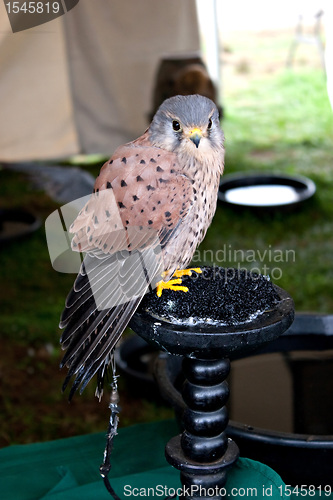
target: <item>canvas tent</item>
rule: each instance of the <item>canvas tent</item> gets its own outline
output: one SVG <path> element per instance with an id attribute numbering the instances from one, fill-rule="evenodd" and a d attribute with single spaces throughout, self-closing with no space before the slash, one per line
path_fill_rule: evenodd
<path id="1" fill-rule="evenodd" d="M 0 161 L 19 161 L 59 158 L 78 153 L 94 153 L 111 154 L 117 146 L 140 135 L 147 127 L 147 115 L 150 111 L 155 72 L 160 60 L 168 54 L 183 56 L 199 52 L 200 45 L 195 4 L 195 0 L 80 0 L 75 7 L 64 15 L 42 25 L 19 32 L 13 33 L 5 10 L 4 3 L 0 3 Z"/>

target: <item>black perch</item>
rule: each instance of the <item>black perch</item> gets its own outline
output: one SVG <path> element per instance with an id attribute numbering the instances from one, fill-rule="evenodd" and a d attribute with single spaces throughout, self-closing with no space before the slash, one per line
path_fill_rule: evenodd
<path id="1" fill-rule="evenodd" d="M 167 461 L 180 471 L 181 482 L 184 487 L 185 497 L 219 498 L 223 496 L 228 471 L 238 459 L 239 451 L 235 442 L 227 438 L 228 413 L 226 406 L 230 391 L 226 381 L 230 368 L 230 360 L 252 351 L 277 338 L 288 329 L 294 319 L 294 306 L 291 297 L 282 289 L 272 284 L 267 277 L 244 270 L 207 267 L 200 273 L 184 278 L 183 283 L 190 289 L 187 293 L 165 290 L 159 299 L 153 291 L 146 296 L 130 324 L 131 328 L 149 343 L 170 354 L 184 357 L 182 367 L 185 378 L 182 393 L 186 406 L 183 415 L 184 432 L 174 437 L 167 443 L 165 452 Z"/>

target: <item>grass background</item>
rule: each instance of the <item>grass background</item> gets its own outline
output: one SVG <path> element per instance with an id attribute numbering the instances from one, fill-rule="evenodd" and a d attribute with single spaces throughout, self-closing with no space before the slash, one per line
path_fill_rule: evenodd
<path id="1" fill-rule="evenodd" d="M 266 33 L 239 33 L 224 40 L 223 63 L 223 101 L 225 116 L 222 124 L 226 138 L 226 173 L 271 172 L 306 175 L 316 183 L 317 191 L 314 197 L 295 212 L 255 213 L 250 210 L 238 212 L 229 207 L 219 206 L 212 225 L 200 249 L 202 256 L 204 250 L 215 252 L 225 245 L 232 250 L 263 252 L 268 249 L 294 252 L 295 258 L 290 262 L 272 262 L 268 259 L 256 262 L 241 262 L 242 267 L 281 268 L 281 278 L 275 283 L 287 290 L 294 299 L 297 311 L 333 312 L 333 114 L 327 97 L 325 76 L 316 50 L 300 47 L 293 68 L 286 69 L 285 64 L 293 33 L 287 31 Z M 94 398 L 93 383 L 69 405 L 60 390 L 65 373 L 59 371 L 60 352 L 58 322 L 65 299 L 75 276 L 56 273 L 50 265 L 43 227 L 27 239 L 9 244 L 0 248 L 0 305 L 0 446 L 52 439 L 107 429 L 108 420 L 107 397 L 100 403 Z M 24 176 L 2 168 L 0 172 L 0 191 L 1 207 L 20 207 L 35 212 L 44 220 L 58 206 L 44 194 L 36 190 Z M 122 408 L 121 425 L 164 418 L 173 412 L 162 405 L 133 393 L 123 377 L 119 381 Z M 238 262 L 232 258 L 217 262 L 209 260 L 201 263 L 237 266 Z M 82 166 L 97 175 L 101 164 L 86 163 Z"/>

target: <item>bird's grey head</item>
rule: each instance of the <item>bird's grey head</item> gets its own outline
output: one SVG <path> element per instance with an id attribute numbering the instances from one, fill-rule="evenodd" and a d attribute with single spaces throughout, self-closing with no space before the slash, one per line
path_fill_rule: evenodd
<path id="1" fill-rule="evenodd" d="M 166 99 L 157 111 L 149 128 L 149 136 L 153 145 L 180 154 L 191 155 L 200 159 L 203 155 L 214 153 L 221 154 L 223 151 L 223 142 L 224 138 L 223 133 L 220 127 L 218 110 L 213 102 L 208 98 L 198 95 L 179 96 L 181 95 Z"/>

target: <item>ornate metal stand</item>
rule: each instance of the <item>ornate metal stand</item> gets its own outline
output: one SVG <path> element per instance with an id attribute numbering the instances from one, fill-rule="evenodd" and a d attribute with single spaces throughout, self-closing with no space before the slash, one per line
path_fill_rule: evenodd
<path id="1" fill-rule="evenodd" d="M 256 316 L 255 319 L 234 325 L 226 325 L 223 321 L 205 322 L 204 318 L 200 319 L 194 324 L 190 320 L 181 323 L 153 315 L 143 308 L 133 316 L 130 326 L 133 330 L 148 342 L 171 354 L 184 356 L 183 371 L 186 379 L 182 391 L 182 396 L 186 404 L 183 416 L 184 432 L 180 435 L 174 437 L 166 444 L 166 457 L 168 462 L 180 471 L 181 482 L 187 489 L 186 498 L 199 497 L 222 498 L 221 492 L 226 482 L 227 471 L 236 461 L 239 454 L 237 445 L 226 437 L 225 430 L 228 423 L 228 413 L 225 405 L 229 396 L 229 389 L 226 381 L 230 368 L 230 361 L 234 356 L 238 357 L 273 340 L 282 334 L 292 323 L 294 314 L 293 301 L 285 291 L 274 286 L 277 298 L 273 307 Z M 179 299 L 193 301 L 193 297 L 189 293 Z M 170 306 L 170 296 L 164 299 Z M 212 487 L 216 493 L 212 497 Z M 215 286 L 208 283 L 204 286 Z"/>
<path id="2" fill-rule="evenodd" d="M 182 393 L 185 402 L 187 406 L 183 415 L 183 421 L 185 429 L 182 434 L 171 439 L 166 447 L 166 457 L 169 463 L 181 471 L 181 481 L 184 487 L 205 498 L 209 489 L 218 491 L 225 485 L 227 469 L 237 460 L 239 454 L 237 445 L 232 441 L 227 439 L 225 432 L 228 422 L 228 413 L 225 405 L 229 395 L 228 385 L 225 379 L 230 371 L 230 363 L 228 359 L 214 360 L 206 360 L 185 358 L 183 364 L 183 370 L 186 377 Z"/>

